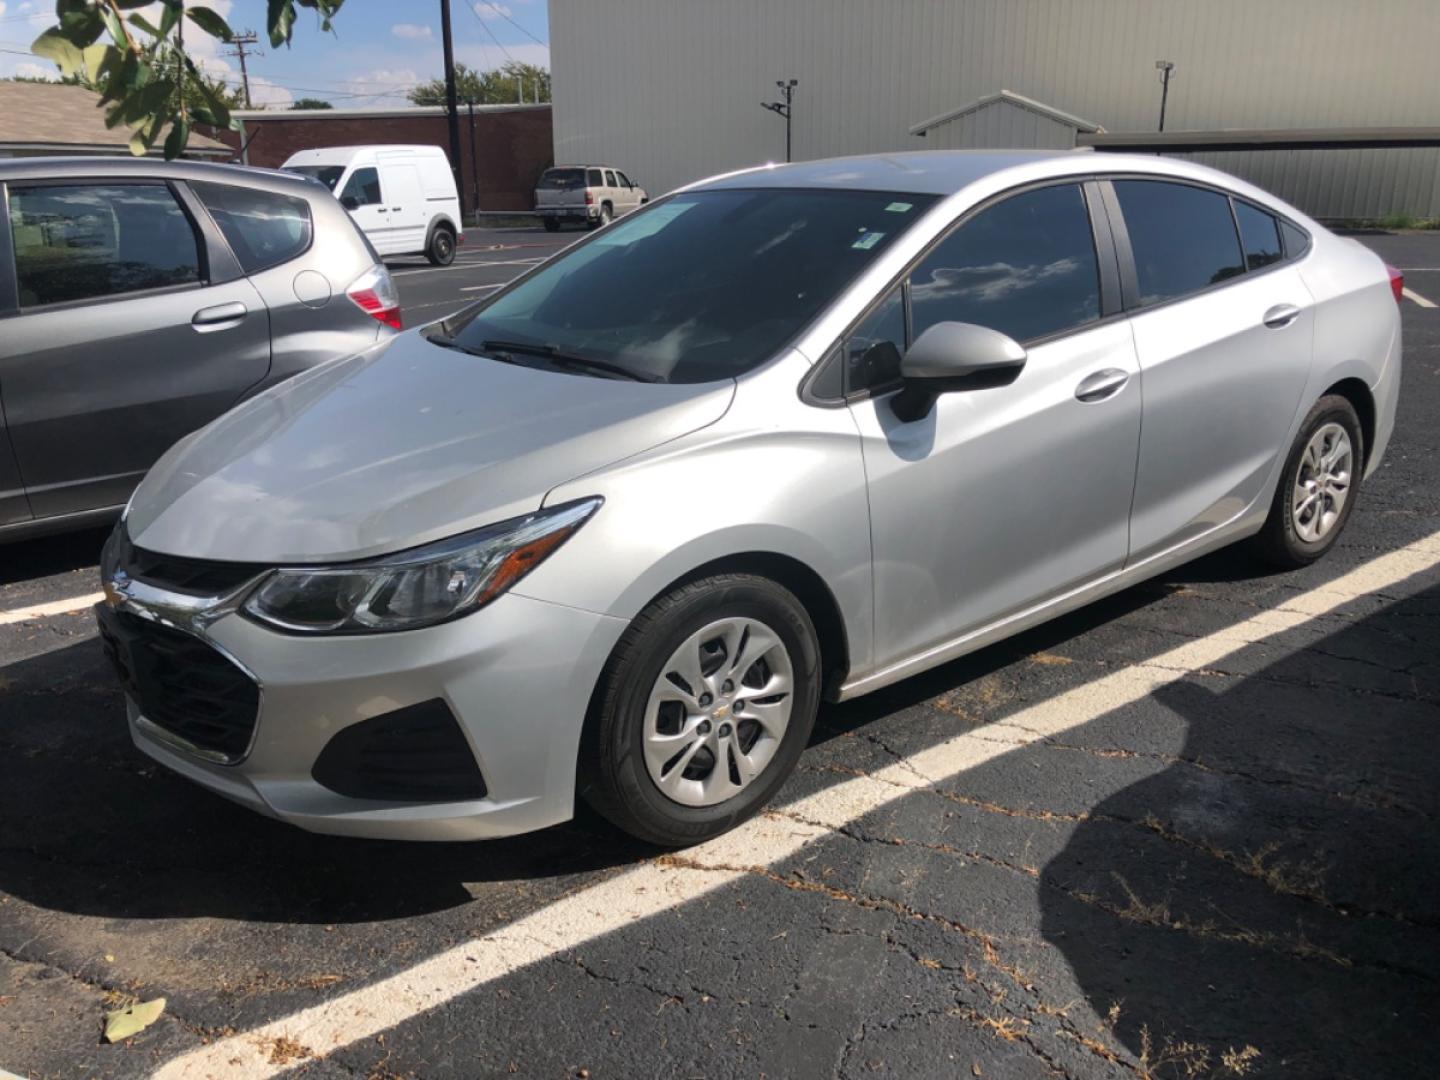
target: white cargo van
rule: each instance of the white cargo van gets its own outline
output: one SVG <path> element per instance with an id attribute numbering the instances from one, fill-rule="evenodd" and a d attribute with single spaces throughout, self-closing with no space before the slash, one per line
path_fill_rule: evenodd
<path id="1" fill-rule="evenodd" d="M 449 160 L 441 148 L 429 145 L 368 145 L 296 151 L 280 168 L 304 174 L 321 181 L 334 192 L 381 257 L 424 254 L 433 265 L 450 265 L 463 238 L 461 208 Z"/>

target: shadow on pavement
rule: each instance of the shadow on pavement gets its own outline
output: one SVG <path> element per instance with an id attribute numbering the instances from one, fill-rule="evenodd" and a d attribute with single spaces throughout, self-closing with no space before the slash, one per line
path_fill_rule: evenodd
<path id="1" fill-rule="evenodd" d="M 107 527 L 61 534 L 5 544 L 0 562 L 0 586 L 98 565 L 100 553 L 110 529 Z M 98 576 L 91 584 L 98 590 Z"/>
<path id="2" fill-rule="evenodd" d="M 1220 1076 L 1407 1077 L 1433 1072 L 1433 1035 L 1440 1013 L 1440 775 L 1440 587 L 1383 609 L 1266 667 L 1246 669 L 1244 655 L 1226 660 L 1245 677 L 1193 677 L 1155 696 L 1188 723 L 1187 742 L 1166 768 L 1099 803 L 1042 873 L 1043 935 L 1063 952 L 1091 1006 L 1156 1077 Z M 1108 753 L 1103 721 L 1071 736 L 1096 753 Z"/>

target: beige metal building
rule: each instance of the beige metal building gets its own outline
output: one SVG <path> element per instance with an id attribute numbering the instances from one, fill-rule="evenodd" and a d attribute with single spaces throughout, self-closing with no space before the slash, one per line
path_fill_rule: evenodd
<path id="1" fill-rule="evenodd" d="M 556 162 L 614 162 L 657 193 L 702 176 L 784 157 L 784 120 L 759 105 L 777 99 L 776 80 L 796 78 L 792 141 L 796 159 L 952 145 L 1054 146 L 1058 126 L 1084 132 L 1090 124 L 1114 133 L 1155 131 L 1162 94 L 1156 60 L 1173 61 L 1165 130 L 1440 126 L 1440 0 L 603 0 L 550 0 Z M 1200 158 L 1244 175 L 1320 216 L 1440 215 L 1440 150 L 1433 148 L 1224 152 Z"/>

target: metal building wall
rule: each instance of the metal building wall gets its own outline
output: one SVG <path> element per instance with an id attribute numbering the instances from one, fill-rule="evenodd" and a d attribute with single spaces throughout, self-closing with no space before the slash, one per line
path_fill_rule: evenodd
<path id="1" fill-rule="evenodd" d="M 1434 90 L 1435 57 L 1440 54 L 1440 2 L 1433 0 L 964 0 L 550 0 L 556 162 L 608 161 L 621 166 L 656 193 L 715 172 L 784 158 L 783 120 L 758 105 L 776 97 L 775 79 L 797 77 L 793 147 L 797 158 L 926 148 L 927 140 L 908 135 L 908 126 L 1004 87 L 1120 131 L 1154 130 L 1160 100 L 1155 59 L 1175 61 L 1166 130 L 1440 124 L 1440 94 Z M 1349 216 L 1387 211 L 1440 214 L 1436 151 L 1288 151 L 1286 161 L 1241 163 L 1250 174 L 1318 215 Z"/>
<path id="2" fill-rule="evenodd" d="M 1075 144 L 1076 129 L 1072 126 L 1006 101 L 997 101 L 931 128 L 924 137 L 915 139 L 915 149 L 1029 148 L 1072 149 Z"/>

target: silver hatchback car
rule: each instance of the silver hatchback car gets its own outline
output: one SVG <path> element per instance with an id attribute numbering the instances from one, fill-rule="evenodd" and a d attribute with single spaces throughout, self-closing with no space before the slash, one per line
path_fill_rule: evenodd
<path id="1" fill-rule="evenodd" d="M 1397 283 L 1376 256 L 1250 185 L 1202 167 L 1148 157 L 968 151 L 863 157 L 744 171 L 685 188 L 595 233 L 472 308 L 360 356 L 319 367 L 240 406 L 170 451 L 141 485 L 105 552 L 101 630 L 129 695 L 132 736 L 144 751 L 200 785 L 316 832 L 421 839 L 485 838 L 545 827 L 571 817 L 577 794 L 630 833 L 664 846 L 694 843 L 736 825 L 774 796 L 805 747 L 819 705 L 881 688 L 1244 537 L 1280 566 L 1307 564 L 1333 546 L 1391 435 L 1401 368 Z"/>

